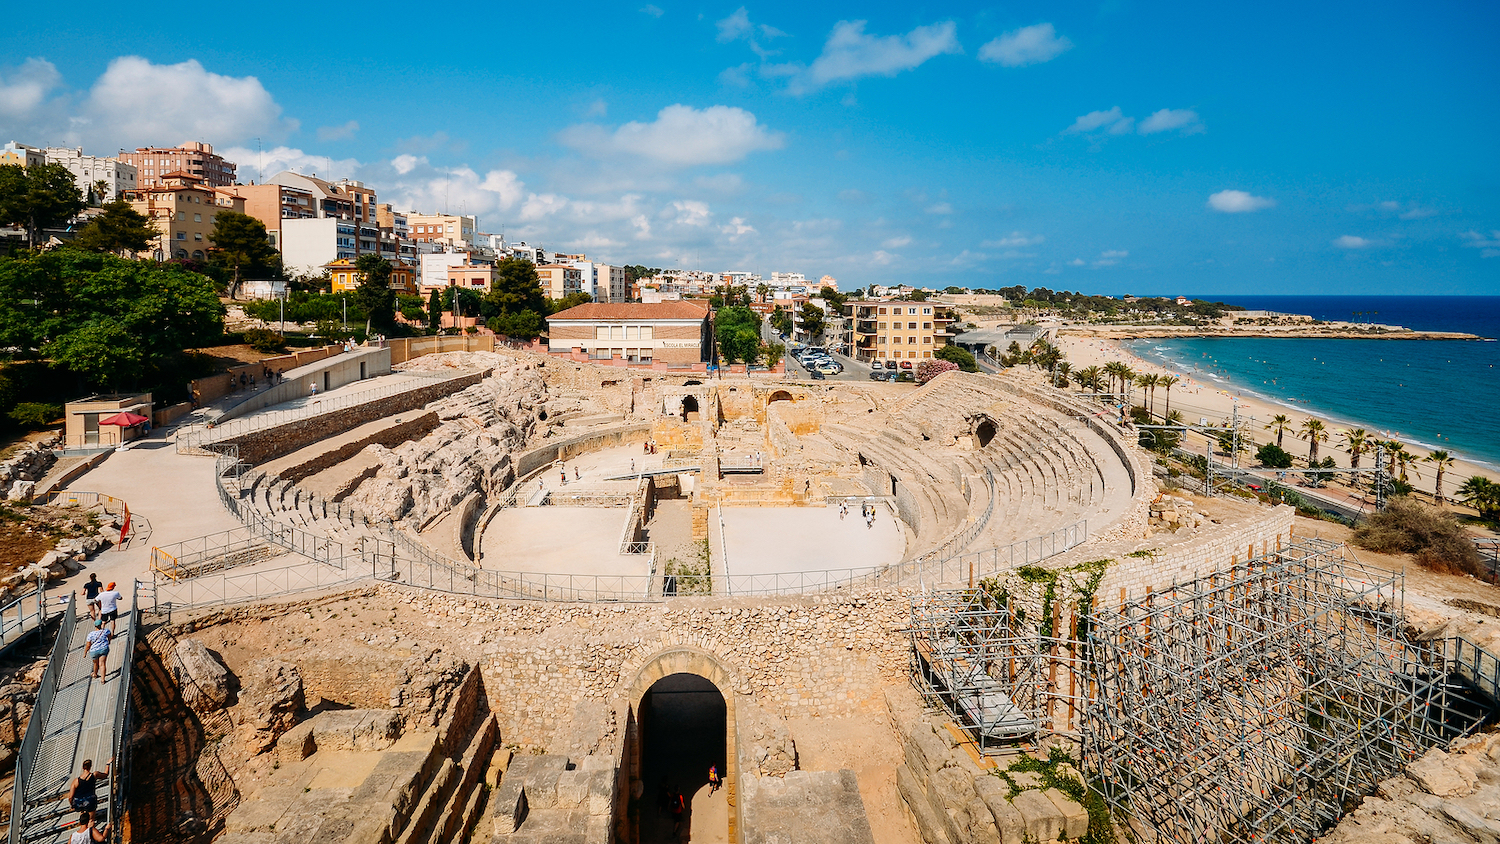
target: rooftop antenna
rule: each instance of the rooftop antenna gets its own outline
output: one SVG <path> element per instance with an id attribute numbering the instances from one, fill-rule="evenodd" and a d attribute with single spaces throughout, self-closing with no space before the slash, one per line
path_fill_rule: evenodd
<path id="1" fill-rule="evenodd" d="M 258 173 L 261 184 L 264 184 L 264 162 L 261 137 L 257 137 Z"/>

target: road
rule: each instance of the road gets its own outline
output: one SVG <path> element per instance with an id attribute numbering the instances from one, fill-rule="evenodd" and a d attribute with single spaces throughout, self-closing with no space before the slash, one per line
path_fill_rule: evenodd
<path id="1" fill-rule="evenodd" d="M 871 370 L 870 366 L 840 353 L 831 351 L 832 358 L 844 368 L 840 374 L 825 376 L 825 380 L 834 381 L 868 381 Z M 810 372 L 788 353 L 786 360 L 787 364 L 787 377 L 796 380 L 808 380 L 811 376 Z M 771 327 L 769 317 L 762 321 L 761 330 L 763 342 L 780 344 L 789 348 L 790 343 Z"/>

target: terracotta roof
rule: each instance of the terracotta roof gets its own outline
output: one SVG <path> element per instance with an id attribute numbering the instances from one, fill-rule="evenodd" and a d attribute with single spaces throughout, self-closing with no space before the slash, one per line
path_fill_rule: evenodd
<path id="1" fill-rule="evenodd" d="M 688 302 L 676 301 L 657 303 L 586 303 L 552 315 L 549 320 L 702 320 L 706 315 L 708 310 Z"/>

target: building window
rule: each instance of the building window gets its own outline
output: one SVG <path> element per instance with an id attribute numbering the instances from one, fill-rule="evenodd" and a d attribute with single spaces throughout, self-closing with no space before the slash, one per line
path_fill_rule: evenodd
<path id="1" fill-rule="evenodd" d="M 923 322 L 922 326 L 924 330 L 929 329 L 931 329 L 932 325 L 930 322 Z"/>
<path id="2" fill-rule="evenodd" d="M 879 308 L 879 314 L 882 315 L 886 315 L 888 310 L 884 307 L 880 307 L 882 308 Z"/>
<path id="3" fill-rule="evenodd" d="M 923 343 L 930 345 L 932 342 L 932 336 L 923 336 Z"/>
<path id="4" fill-rule="evenodd" d="M 654 339 L 654 326 L 642 326 L 640 329 L 640 340 L 650 340 Z M 643 349 L 643 355 L 645 353 Z"/>
<path id="5" fill-rule="evenodd" d="M 186 232 L 182 231 L 178 231 L 176 234 L 176 240 L 186 240 Z"/>
<path id="6" fill-rule="evenodd" d="M 932 309 L 929 307 L 925 308 L 924 307 L 922 311 L 924 315 L 929 315 L 932 313 Z"/>
<path id="7" fill-rule="evenodd" d="M 916 315 L 918 310 L 914 307 L 908 309 L 908 313 L 911 315 Z"/>
<path id="8" fill-rule="evenodd" d="M 899 336 L 895 336 L 891 338 L 891 343 L 894 345 L 900 345 L 903 339 Z"/>
<path id="9" fill-rule="evenodd" d="M 203 240 L 203 236 L 201 232 L 194 232 L 194 240 L 200 242 Z"/>
<path id="10" fill-rule="evenodd" d="M 931 358 L 932 356 L 931 352 L 927 351 L 923 351 L 923 358 Z"/>
<path id="11" fill-rule="evenodd" d="M 194 213 L 194 222 L 202 222 L 202 217 L 201 213 Z"/>

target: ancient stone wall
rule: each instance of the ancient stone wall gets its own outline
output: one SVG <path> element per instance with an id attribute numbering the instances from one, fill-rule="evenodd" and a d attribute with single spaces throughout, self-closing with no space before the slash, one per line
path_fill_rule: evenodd
<path id="1" fill-rule="evenodd" d="M 687 645 L 708 652 L 735 672 L 743 687 L 735 690 L 780 717 L 847 715 L 880 707 L 885 686 L 906 682 L 909 643 L 903 632 L 909 618 L 909 599 L 898 591 L 855 597 L 680 599 L 664 604 L 616 606 L 541 603 L 473 601 L 383 586 L 394 597 L 426 611 L 437 624 L 471 626 L 482 640 L 480 664 L 488 689 L 506 689 L 506 694 L 491 697 L 508 743 L 528 748 L 560 747 L 573 743 L 573 733 L 597 731 L 600 712 L 614 708 L 652 654 Z"/>
<path id="2" fill-rule="evenodd" d="M 369 422 L 421 408 L 428 403 L 463 390 L 482 381 L 489 372 L 462 375 L 344 409 L 225 439 L 223 443 L 238 446 L 240 460 L 251 465 L 258 465 Z"/>
<path id="3" fill-rule="evenodd" d="M 279 476 L 294 483 L 330 468 L 353 457 L 369 445 L 378 444 L 391 449 L 409 440 L 419 439 L 436 429 L 439 422 L 436 412 L 429 411 L 412 418 L 379 430 L 359 439 L 319 455 L 301 464 L 282 471 Z"/>
<path id="4" fill-rule="evenodd" d="M 1259 555 L 1274 551 L 1290 542 L 1295 510 L 1282 504 L 1258 518 L 1219 526 L 1215 530 L 1201 532 L 1192 541 L 1169 546 L 1153 556 L 1127 559 L 1111 565 L 1100 587 L 1100 595 L 1116 596 L 1121 589 L 1132 595 L 1142 594 L 1152 589 L 1161 589 L 1178 582 L 1186 581 Z"/>
<path id="5" fill-rule="evenodd" d="M 516 459 L 516 478 L 524 478 L 558 460 L 567 460 L 581 454 L 627 444 L 645 442 L 653 427 L 645 422 L 615 428 L 605 431 L 590 433 L 550 442 L 522 454 Z"/>

